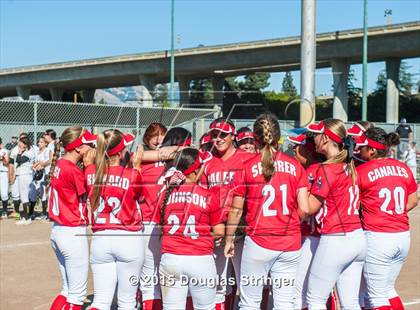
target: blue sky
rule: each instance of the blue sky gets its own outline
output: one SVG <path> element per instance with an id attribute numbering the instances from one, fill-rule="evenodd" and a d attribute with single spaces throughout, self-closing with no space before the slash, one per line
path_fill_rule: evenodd
<path id="1" fill-rule="evenodd" d="M 97 0 L 50 0 L 46 1 L 30 0 L 0 0 L 0 68 L 13 67 L 142 52 L 170 49 L 170 0 L 133 0 L 129 1 Z M 195 47 L 200 44 L 208 45 L 275 38 L 300 34 L 300 0 L 176 0 L 176 20 L 175 32 L 179 38 L 175 48 Z M 363 0 L 317 0 L 317 33 L 362 27 Z M 369 26 L 386 24 L 384 13 L 385 9 L 392 9 L 392 23 L 420 20 L 420 0 L 368 0 Z M 332 81 L 331 69 L 322 69 L 317 72 L 316 93 L 330 93 Z M 369 64 L 369 89 L 373 89 L 379 71 L 384 69 L 384 62 Z M 280 90 L 283 73 L 272 74 L 270 89 Z M 416 79 L 420 78 L 420 57 L 408 61 L 412 72 L 416 74 Z M 352 66 L 358 79 L 355 85 L 361 85 L 361 65 Z M 299 88 L 299 73 L 294 71 L 295 84 Z"/>

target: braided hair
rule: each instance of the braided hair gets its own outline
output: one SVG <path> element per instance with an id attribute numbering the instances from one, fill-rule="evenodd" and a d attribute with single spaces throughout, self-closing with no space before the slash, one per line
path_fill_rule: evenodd
<path id="1" fill-rule="evenodd" d="M 262 168 L 262 173 L 266 182 L 270 181 L 274 173 L 274 165 L 273 146 L 276 150 L 278 145 L 281 134 L 278 120 L 275 115 L 271 114 L 261 114 L 256 120 L 254 124 L 254 132 L 255 138 L 258 143 L 260 147 Z"/>

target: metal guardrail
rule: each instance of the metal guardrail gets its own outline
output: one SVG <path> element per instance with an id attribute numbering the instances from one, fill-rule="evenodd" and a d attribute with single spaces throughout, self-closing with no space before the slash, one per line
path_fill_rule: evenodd
<path id="1" fill-rule="evenodd" d="M 168 51 L 158 51 L 152 52 L 97 58 L 85 60 L 73 61 L 40 65 L 19 67 L 15 68 L 0 69 L 0 75 L 24 73 L 24 72 L 43 71 L 50 70 L 102 64 L 107 64 L 119 62 L 126 62 L 164 58 L 168 58 Z M 215 45 L 203 47 L 193 48 L 179 49 L 175 51 L 175 57 L 192 55 L 232 51 L 254 48 L 261 48 L 292 45 L 300 44 L 300 36 L 293 36 L 284 38 L 243 42 L 239 43 Z M 371 36 L 401 32 L 416 31 L 420 30 L 420 21 L 416 21 L 385 26 L 370 27 L 368 30 L 368 35 Z M 354 38 L 363 36 L 363 28 L 340 31 L 323 33 L 317 35 L 317 42 L 322 42 L 330 40 Z"/>

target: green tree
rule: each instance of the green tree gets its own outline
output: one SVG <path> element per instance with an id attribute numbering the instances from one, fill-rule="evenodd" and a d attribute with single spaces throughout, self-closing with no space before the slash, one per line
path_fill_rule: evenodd
<path id="1" fill-rule="evenodd" d="M 213 87 L 210 79 L 201 79 L 199 80 L 192 80 L 191 82 L 190 95 L 190 103 L 195 104 L 211 104 L 213 101 Z"/>
<path id="2" fill-rule="evenodd" d="M 282 92 L 294 98 L 297 94 L 297 90 L 295 86 L 294 87 L 293 79 L 292 75 L 290 71 L 287 71 L 283 79 L 282 84 Z"/>
<path id="3" fill-rule="evenodd" d="M 406 61 L 401 61 L 399 73 L 399 85 L 398 85 L 400 92 L 407 96 L 411 95 L 413 87 L 414 87 L 414 75 L 408 70 L 412 67 L 408 65 Z"/>

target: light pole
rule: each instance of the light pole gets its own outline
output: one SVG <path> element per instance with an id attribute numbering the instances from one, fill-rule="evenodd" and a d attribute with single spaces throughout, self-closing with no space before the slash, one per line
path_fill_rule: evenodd
<path id="1" fill-rule="evenodd" d="M 364 0 L 364 18 L 363 27 L 364 31 L 363 38 L 363 81 L 362 92 L 363 90 L 362 97 L 362 120 L 365 121 L 367 120 L 367 55 L 368 33 L 367 26 L 368 22 L 367 7 L 367 0 Z"/>
<path id="2" fill-rule="evenodd" d="M 175 9 L 174 4 L 174 0 L 171 0 L 171 50 L 170 55 L 171 59 L 170 66 L 170 105 L 172 106 L 174 105 L 175 95 L 174 82 L 175 84 L 175 76 L 174 72 L 175 68 L 174 57 L 174 12 Z"/>

